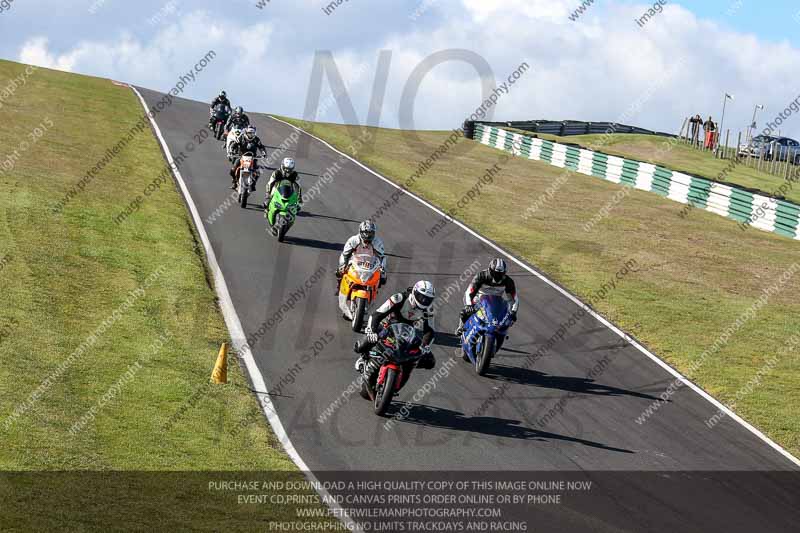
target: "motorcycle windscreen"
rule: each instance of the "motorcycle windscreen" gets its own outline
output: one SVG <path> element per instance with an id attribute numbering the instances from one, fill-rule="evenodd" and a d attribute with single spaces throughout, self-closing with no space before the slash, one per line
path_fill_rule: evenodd
<path id="1" fill-rule="evenodd" d="M 355 273 L 362 283 L 367 283 L 375 274 L 380 267 L 380 263 L 378 259 L 368 254 L 358 254 L 351 260 L 355 267 Z"/>
<path id="2" fill-rule="evenodd" d="M 294 189 L 291 184 L 283 183 L 278 188 L 278 193 L 282 199 L 287 203 L 291 198 L 294 193 Z"/>
<path id="3" fill-rule="evenodd" d="M 484 317 L 489 321 L 495 321 L 500 322 L 505 318 L 508 312 L 508 304 L 503 296 L 495 295 L 483 295 L 480 299 L 480 304 L 484 311 L 488 316 Z"/>
<path id="4" fill-rule="evenodd" d="M 421 343 L 421 333 L 411 325 L 403 323 L 395 323 L 390 326 L 390 330 L 387 339 L 392 344 L 395 349 L 395 358 L 400 362 L 406 359 L 412 358 L 418 355 L 419 347 Z M 418 353 L 409 353 L 413 351 Z"/>

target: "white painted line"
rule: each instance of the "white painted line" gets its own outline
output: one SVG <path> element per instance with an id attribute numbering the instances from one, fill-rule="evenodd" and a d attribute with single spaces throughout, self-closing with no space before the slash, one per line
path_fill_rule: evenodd
<path id="1" fill-rule="evenodd" d="M 656 363 L 723 412 L 770 446 L 794 464 L 800 468 L 800 460 L 795 457 L 756 428 L 747 422 L 701 388 L 692 382 L 667 363 L 641 345 L 631 337 L 593 310 L 565 289 L 508 252 L 459 221 L 451 218 L 438 208 L 369 168 L 325 141 L 287 122 L 270 115 L 272 119 L 283 123 L 315 139 L 334 151 L 346 157 L 365 170 L 394 187 L 404 191 L 409 196 L 451 221 L 492 248 L 509 258 L 517 264 L 549 285 L 576 304 L 584 308 L 597 320 L 631 344 Z"/>
<path id="2" fill-rule="evenodd" d="M 246 335 L 232 301 L 222 272 L 196 206 L 168 147 L 159 127 L 151 115 L 149 119 L 177 182 L 180 186 L 206 253 L 209 265 L 213 275 L 215 287 L 224 319 L 232 339 L 245 339 Z M 314 487 L 321 498 L 333 502 L 328 506 L 335 511 L 335 515 L 348 527 L 348 531 L 363 531 L 330 496 L 327 490 L 321 487 L 319 481 L 300 456 L 286 432 L 274 406 L 267 394 L 262 394 L 259 403 L 273 431 L 280 441 L 285 451 Z M 267 392 L 267 388 L 263 377 L 247 344 L 239 352 L 239 356 L 243 360 L 255 390 Z M 146 102 L 137 89 L 131 86 L 143 106 L 145 112 L 149 112 Z"/>

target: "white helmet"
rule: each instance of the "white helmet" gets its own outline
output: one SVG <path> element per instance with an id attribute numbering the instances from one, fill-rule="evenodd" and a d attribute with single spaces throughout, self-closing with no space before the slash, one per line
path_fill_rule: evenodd
<path id="1" fill-rule="evenodd" d="M 244 135 L 247 140 L 252 140 L 255 138 L 256 134 L 256 128 L 253 126 L 249 126 L 244 129 Z"/>
<path id="2" fill-rule="evenodd" d="M 377 231 L 377 227 L 375 223 L 370 220 L 365 220 L 360 224 L 359 229 L 359 235 L 362 243 L 366 245 L 372 243 L 375 237 Z"/>
<path id="3" fill-rule="evenodd" d="M 288 157 L 283 159 L 281 166 L 281 171 L 285 174 L 294 171 L 296 165 L 294 159 Z"/>
<path id="4" fill-rule="evenodd" d="M 431 282 L 427 281 L 418 281 L 414 286 L 409 297 L 409 301 L 411 305 L 419 309 L 426 310 L 430 308 L 435 298 L 435 289 Z"/>

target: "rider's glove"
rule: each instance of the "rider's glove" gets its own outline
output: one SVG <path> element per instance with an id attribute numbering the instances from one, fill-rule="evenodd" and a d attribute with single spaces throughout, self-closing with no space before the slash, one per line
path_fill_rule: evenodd
<path id="1" fill-rule="evenodd" d="M 378 334 L 370 331 L 370 332 L 366 333 L 365 337 L 368 343 L 374 344 L 378 342 Z"/>
<path id="2" fill-rule="evenodd" d="M 337 268 L 337 273 L 339 276 L 343 275 L 346 269 L 347 265 L 345 264 L 341 265 Z"/>
<path id="3" fill-rule="evenodd" d="M 417 368 L 426 369 L 430 370 L 434 368 L 436 364 L 436 360 L 431 351 L 430 345 L 426 345 L 421 347 L 421 356 L 417 363 Z"/>
<path id="4" fill-rule="evenodd" d="M 379 287 L 383 287 L 385 285 L 387 280 L 385 272 L 382 271 L 381 273 Z"/>

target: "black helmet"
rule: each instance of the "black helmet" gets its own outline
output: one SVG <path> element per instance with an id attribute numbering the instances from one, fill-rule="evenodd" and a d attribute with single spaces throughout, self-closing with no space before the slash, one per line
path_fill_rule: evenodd
<path id="1" fill-rule="evenodd" d="M 242 106 L 238 106 L 235 108 L 235 112 L 238 114 L 242 114 L 243 113 L 243 109 Z"/>
<path id="2" fill-rule="evenodd" d="M 494 282 L 499 282 L 503 281 L 506 275 L 507 271 L 507 266 L 505 260 L 501 258 L 496 258 L 491 261 L 489 268 L 489 272 L 491 277 Z"/>
<path id="3" fill-rule="evenodd" d="M 371 244 L 375 236 L 377 228 L 373 222 L 369 220 L 366 220 L 360 224 L 359 230 L 359 234 L 361 239 L 364 244 Z"/>
<path id="4" fill-rule="evenodd" d="M 220 97 L 225 98 L 226 96 L 226 92 L 223 90 L 222 90 L 219 95 Z"/>

